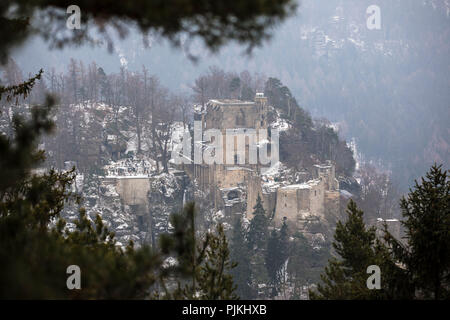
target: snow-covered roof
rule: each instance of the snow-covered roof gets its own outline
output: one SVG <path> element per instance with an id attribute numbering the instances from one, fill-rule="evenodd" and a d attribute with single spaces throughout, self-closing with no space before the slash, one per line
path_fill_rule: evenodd
<path id="1" fill-rule="evenodd" d="M 148 179 L 149 177 L 149 175 L 129 175 L 125 176 L 115 175 L 107 175 L 109 176 L 105 176 L 105 178 L 110 179 Z"/>
<path id="2" fill-rule="evenodd" d="M 254 171 L 251 169 L 246 167 L 240 166 L 235 166 L 231 167 L 225 167 L 226 170 L 229 171 L 243 170 L 248 171 Z"/>
<path id="3" fill-rule="evenodd" d="M 326 164 L 324 165 L 316 165 L 318 164 L 314 165 L 314 167 L 321 169 L 327 169 L 331 168 L 331 165 Z"/>
<path id="4" fill-rule="evenodd" d="M 281 189 L 285 190 L 286 189 L 311 189 L 311 185 L 310 185 L 306 183 L 301 183 L 303 184 L 295 184 L 282 187 Z"/>
<path id="5" fill-rule="evenodd" d="M 208 102 L 213 104 L 226 106 L 227 105 L 244 105 L 248 106 L 256 104 L 255 103 L 251 101 L 244 101 L 236 99 L 213 99 Z"/>
<path id="6" fill-rule="evenodd" d="M 288 185 L 281 188 L 282 189 L 310 189 L 314 186 L 318 185 L 320 182 L 320 180 L 311 180 L 305 183 Z"/>
<path id="7" fill-rule="evenodd" d="M 352 193 L 351 193 L 346 190 L 340 190 L 340 194 L 345 197 L 348 198 L 352 197 L 353 196 Z"/>

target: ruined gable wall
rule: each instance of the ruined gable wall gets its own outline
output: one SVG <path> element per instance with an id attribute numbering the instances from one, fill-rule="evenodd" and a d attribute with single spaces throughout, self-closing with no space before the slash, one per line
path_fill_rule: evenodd
<path id="1" fill-rule="evenodd" d="M 252 173 L 249 169 L 235 167 L 232 169 L 222 166 L 221 165 L 221 170 L 216 170 L 216 185 L 220 188 L 228 188 L 236 186 L 240 184 L 246 183 L 249 179 L 249 178 Z"/>
<path id="2" fill-rule="evenodd" d="M 314 216 L 324 217 L 324 206 L 325 182 L 322 178 L 319 183 L 315 183 L 311 185 L 311 188 L 309 193 L 310 201 L 310 214 Z"/>
<path id="3" fill-rule="evenodd" d="M 319 180 L 313 180 L 303 185 L 283 187 L 278 189 L 276 195 L 276 211 L 275 215 L 277 224 L 284 216 L 291 222 L 296 223 L 300 220 L 312 217 L 316 217 L 319 219 L 325 219 L 325 208 L 335 208 L 339 209 L 339 191 L 327 191 L 327 182 L 326 177 L 323 177 Z"/>
<path id="4" fill-rule="evenodd" d="M 269 217 L 272 217 L 273 215 L 275 220 L 277 216 L 274 216 L 274 213 L 276 205 L 276 192 L 272 192 L 270 193 L 262 193 L 263 206 L 266 211 Z"/>
<path id="5" fill-rule="evenodd" d="M 307 212 L 309 213 L 311 209 L 311 203 L 310 198 L 311 190 L 309 189 L 298 189 L 296 193 L 297 195 L 298 209 L 298 214 L 300 214 L 300 216 L 304 216 Z"/>
<path id="6" fill-rule="evenodd" d="M 276 193 L 263 193 L 261 185 L 261 178 L 257 175 L 252 174 L 249 178 L 247 186 L 247 218 L 252 220 L 253 214 L 252 216 L 253 209 L 256 204 L 258 193 L 261 197 L 263 207 L 269 217 L 271 217 L 276 205 Z"/>
<path id="7" fill-rule="evenodd" d="M 261 128 L 267 128 L 267 107 L 260 104 L 247 104 L 223 105 L 211 103 L 208 103 L 207 112 L 203 118 L 204 125 L 203 129 L 222 129 L 220 130 L 239 128 L 252 128 L 256 129 Z"/>
<path id="8" fill-rule="evenodd" d="M 144 205 L 148 204 L 148 197 L 147 195 L 150 189 L 150 182 L 149 178 L 121 178 L 116 180 L 116 190 L 125 204 L 128 205 Z"/>
<path id="9" fill-rule="evenodd" d="M 340 192 L 338 191 L 325 191 L 325 195 L 324 204 L 325 213 L 328 212 L 332 213 L 335 215 L 339 213 L 340 205 Z"/>
<path id="10" fill-rule="evenodd" d="M 281 188 L 277 190 L 276 219 L 277 221 L 285 217 L 290 221 L 295 222 L 297 221 L 297 217 L 299 210 L 298 206 L 299 202 L 297 196 L 297 190 L 292 188 Z"/>

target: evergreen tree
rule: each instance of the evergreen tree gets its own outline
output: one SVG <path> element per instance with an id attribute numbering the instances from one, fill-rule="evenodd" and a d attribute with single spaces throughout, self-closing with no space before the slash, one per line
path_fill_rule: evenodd
<path id="1" fill-rule="evenodd" d="M 73 171 L 61 172 L 50 170 L 43 174 L 35 174 L 32 170 L 45 160 L 44 152 L 36 148 L 41 134 L 50 132 L 53 126 L 50 116 L 54 101 L 48 97 L 46 105 L 31 108 L 29 119 L 14 114 L 14 134 L 10 139 L 0 134 L 0 163 L 1 167 L 0 204 L 0 298 L 50 298 L 54 299 L 71 298 L 128 298 L 145 297 L 149 288 L 156 280 L 154 273 L 159 263 L 153 252 L 145 247 L 135 250 L 132 243 L 124 250 L 115 245 L 114 234 L 107 231 L 98 215 L 93 225 L 89 220 L 84 210 L 80 208 L 80 217 L 75 223 L 74 230 L 67 230 L 65 222 L 60 216 L 65 204 L 70 201 L 79 202 L 79 198 L 69 190 L 75 178 Z M 66 286 L 66 268 L 71 265 L 78 265 L 82 273 L 82 290 L 69 290 Z M 27 95 L 35 82 L 31 79 L 11 91 L 14 97 Z"/>
<path id="2" fill-rule="evenodd" d="M 148 297 L 152 288 L 154 296 L 159 296 L 156 292 L 161 290 L 154 285 L 164 286 L 163 277 L 174 277 L 179 280 L 193 274 L 193 279 L 199 279 L 202 297 L 214 299 L 234 299 L 232 279 L 228 272 L 232 266 L 229 260 L 227 242 L 221 227 L 217 229 L 217 234 L 207 234 L 200 251 L 196 251 L 193 204 L 184 209 L 189 213 L 182 220 L 176 214 L 172 220 L 174 231 L 165 237 L 159 248 L 144 246 L 136 249 L 131 241 L 125 248 L 118 247 L 113 233 L 108 230 L 99 215 L 93 223 L 82 207 L 79 211 L 79 217 L 74 223 L 75 227 L 69 229 L 61 216 L 65 204 L 72 201 L 81 206 L 81 198 L 71 191 L 75 176 L 74 171 L 60 172 L 52 169 L 47 172 L 37 174 L 32 170 L 41 165 L 45 158 L 45 153 L 37 148 L 41 134 L 50 132 L 53 127 L 50 115 L 54 101 L 48 97 L 46 105 L 31 108 L 29 119 L 14 114 L 14 134 L 10 137 L 0 136 L 0 233 L 0 298 L 31 299 L 62 299 L 66 298 L 89 299 L 127 299 Z M 81 273 L 81 290 L 69 290 L 66 285 L 67 268 L 72 265 L 80 266 Z M 31 79 L 25 83 L 17 85 L 16 89 L 3 88 L 2 92 L 13 96 L 28 94 L 33 84 Z M 167 257 L 177 260 L 176 267 L 166 266 Z M 193 222 L 187 225 L 186 220 Z"/>
<path id="3" fill-rule="evenodd" d="M 283 261 L 284 261 L 288 258 L 290 254 L 289 233 L 287 222 L 287 218 L 285 216 L 283 219 L 283 223 L 280 230 L 280 235 L 279 239 L 280 243 L 280 256 L 281 256 Z"/>
<path id="4" fill-rule="evenodd" d="M 409 289 L 413 297 L 429 299 L 450 299 L 450 293 L 450 180 L 447 174 L 449 170 L 442 170 L 442 165 L 435 165 L 431 167 L 430 171 L 426 173 L 426 177 L 421 179 L 421 183 L 415 180 L 415 185 L 406 198 L 401 199 L 400 205 L 404 219 L 403 223 L 406 233 L 406 244 L 403 244 L 389 233 L 385 227 L 386 234 L 385 238 L 392 249 L 392 253 L 396 261 L 402 264 L 408 275 L 410 287 L 403 287 L 403 291 Z M 404 284 L 394 283 L 397 287 Z"/>
<path id="5" fill-rule="evenodd" d="M 231 247 L 230 245 L 231 253 L 231 260 L 237 263 L 237 265 L 231 272 L 234 281 L 237 286 L 236 293 L 241 299 L 249 299 L 253 298 L 251 286 L 250 252 L 248 248 L 248 244 L 246 238 L 246 233 L 242 225 L 242 219 L 237 219 L 234 225 L 233 229 Z"/>
<path id="6" fill-rule="evenodd" d="M 383 287 L 383 282 L 381 290 L 368 290 L 366 282 L 369 276 L 366 272 L 368 266 L 373 265 L 384 266 L 386 262 L 385 248 L 377 241 L 374 227 L 366 228 L 363 218 L 363 212 L 359 210 L 353 200 L 350 200 L 347 210 L 348 220 L 343 224 L 340 220 L 337 224 L 334 238 L 333 247 L 340 259 L 335 258 L 331 258 L 328 265 L 325 269 L 325 274 L 321 275 L 322 283 L 318 285 L 317 292 L 310 292 L 311 299 L 378 299 L 387 297 L 386 291 Z"/>
<path id="7" fill-rule="evenodd" d="M 279 240 L 280 255 L 282 263 L 280 268 L 278 280 L 279 284 L 279 291 L 283 292 L 286 286 L 287 276 L 287 272 L 288 260 L 291 254 L 291 247 L 289 237 L 289 233 L 287 223 L 287 219 L 288 218 L 284 217 L 282 227 L 281 225 Z"/>
<path id="8" fill-rule="evenodd" d="M 267 247 L 267 242 L 269 234 L 268 227 L 269 220 L 263 207 L 260 195 L 258 193 L 256 204 L 253 213 L 253 218 L 251 221 L 249 229 L 248 238 L 249 248 L 251 252 L 252 283 L 253 290 L 258 291 L 258 284 L 266 284 L 269 280 L 265 263 Z"/>
<path id="9" fill-rule="evenodd" d="M 278 292 L 278 287 L 280 283 L 280 271 L 283 261 L 281 254 L 281 249 L 280 236 L 278 232 L 274 229 L 272 231 L 267 244 L 267 250 L 265 259 L 267 271 L 270 283 L 272 288 L 271 293 L 272 297 L 276 296 Z"/>
<path id="10" fill-rule="evenodd" d="M 40 80 L 43 73 L 42 68 L 35 76 L 28 79 L 28 80 L 18 84 L 12 84 L 8 86 L 2 86 L 0 80 L 0 101 L 5 94 L 6 101 L 11 101 L 14 97 L 17 104 L 19 98 L 26 99 L 30 93 L 37 80 Z"/>
<path id="11" fill-rule="evenodd" d="M 163 254 L 175 256 L 178 263 L 163 269 L 159 279 L 164 291 L 155 293 L 153 297 L 168 299 L 193 299 L 208 300 L 237 299 L 231 271 L 236 266 L 229 258 L 228 242 L 224 233 L 222 225 L 218 225 L 215 233 L 207 232 L 202 241 L 199 240 L 196 234 L 195 209 L 194 203 L 188 203 L 181 213 L 172 215 L 171 222 L 174 227 L 174 233 L 162 235 L 160 239 Z M 182 276 L 175 279 L 177 283 L 175 290 L 170 290 L 167 284 L 174 283 L 173 272 Z"/>
<path id="12" fill-rule="evenodd" d="M 264 92 L 268 99 L 269 104 L 274 106 L 280 110 L 283 117 L 292 120 L 295 124 L 295 128 L 304 135 L 310 131 L 313 126 L 313 122 L 309 113 L 300 107 L 288 87 L 283 85 L 279 79 L 275 78 L 269 78 L 266 82 Z"/>
<path id="13" fill-rule="evenodd" d="M 290 249 L 291 253 L 289 258 L 288 271 L 291 282 L 294 286 L 294 291 L 292 299 L 301 299 L 303 292 L 303 287 L 320 281 L 320 274 L 327 264 L 330 254 L 330 244 L 327 243 L 320 248 L 313 248 L 303 234 L 297 231 L 293 236 L 292 244 Z"/>
<path id="14" fill-rule="evenodd" d="M 248 239 L 249 241 L 249 245 L 251 250 L 255 250 L 266 251 L 268 235 L 269 235 L 268 228 L 269 221 L 265 211 L 263 207 L 261 198 L 259 193 L 257 199 L 254 209 L 253 214 L 253 218 L 250 223 Z"/>
<path id="15" fill-rule="evenodd" d="M 200 270 L 198 282 L 201 294 L 200 299 L 205 300 L 229 300 L 238 298 L 235 293 L 236 287 L 233 281 L 231 270 L 236 267 L 235 263 L 231 262 L 229 257 L 230 253 L 228 247 L 228 242 L 224 232 L 223 227 L 220 223 L 216 229 L 216 234 L 210 234 L 209 241 L 205 254 L 205 258 Z"/>
<path id="16" fill-rule="evenodd" d="M 279 232 L 274 229 L 271 233 L 267 246 L 266 261 L 266 266 L 271 285 L 272 285 L 272 291 L 271 295 L 275 296 L 280 292 L 280 288 L 284 281 L 286 270 L 284 270 L 285 264 L 289 256 L 289 240 L 288 229 L 286 221 L 288 219 L 284 218 L 282 226 Z"/>
<path id="17" fill-rule="evenodd" d="M 327 125 L 320 125 L 319 121 L 313 122 L 311 116 L 307 111 L 300 107 L 295 98 L 288 87 L 283 85 L 279 79 L 274 78 L 270 78 L 266 81 L 264 92 L 268 99 L 268 103 L 276 108 L 282 118 L 288 119 L 293 124 L 291 128 L 280 135 L 280 157 L 282 162 L 299 170 L 305 167 L 312 166 L 311 155 L 312 154 L 322 161 L 329 160 L 335 161 L 337 173 L 343 173 L 350 176 L 352 175 L 355 165 L 352 152 L 347 145 L 345 141 L 341 141 L 337 133 Z"/>

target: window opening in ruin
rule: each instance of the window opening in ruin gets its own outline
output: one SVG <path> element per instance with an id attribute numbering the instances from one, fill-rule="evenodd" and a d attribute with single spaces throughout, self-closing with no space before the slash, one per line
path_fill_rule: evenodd
<path id="1" fill-rule="evenodd" d="M 227 196 L 228 200 L 232 200 L 237 198 L 239 197 L 239 193 L 237 191 L 233 190 L 229 192 Z"/>

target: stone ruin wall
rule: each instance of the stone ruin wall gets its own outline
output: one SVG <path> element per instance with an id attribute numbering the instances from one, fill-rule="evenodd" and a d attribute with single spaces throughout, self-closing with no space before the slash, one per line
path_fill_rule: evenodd
<path id="1" fill-rule="evenodd" d="M 258 194 L 262 197 L 264 208 L 269 216 L 273 215 L 276 226 L 280 224 L 285 216 L 290 224 L 300 224 L 306 219 L 325 219 L 326 210 L 339 210 L 339 190 L 338 183 L 335 177 L 335 168 L 330 162 L 325 165 L 319 165 L 314 168 L 314 179 L 299 187 L 291 186 L 278 188 L 275 192 L 266 193 L 262 191 L 262 183 L 258 165 L 239 165 L 235 164 L 213 165 L 192 165 L 191 174 L 199 182 L 199 186 L 203 189 L 212 191 L 212 200 L 216 209 L 223 210 L 229 214 L 241 211 L 248 219 L 252 219 L 252 214 Z M 245 128 L 252 129 L 268 128 L 267 115 L 268 110 L 266 100 L 261 100 L 254 103 L 235 100 L 209 100 L 203 113 L 196 118 L 202 120 L 202 130 L 213 129 L 219 129 L 224 134 L 227 129 Z M 238 192 L 240 197 L 244 197 L 244 205 L 235 199 L 230 200 L 227 195 L 230 191 L 234 197 Z M 226 152 L 226 140 L 224 140 L 224 161 Z M 248 151 L 245 159 L 248 161 Z"/>

